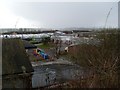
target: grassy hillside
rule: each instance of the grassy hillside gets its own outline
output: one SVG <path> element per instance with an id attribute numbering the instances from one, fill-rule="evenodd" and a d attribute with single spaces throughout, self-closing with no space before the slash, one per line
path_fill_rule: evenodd
<path id="1" fill-rule="evenodd" d="M 2 73 L 3 75 L 7 74 L 22 73 L 24 71 L 29 72 L 33 71 L 33 69 L 29 60 L 29 59 L 26 54 L 23 43 L 20 39 L 3 39 L 2 42 Z"/>
<path id="2" fill-rule="evenodd" d="M 86 68 L 89 69 L 90 72 L 92 72 L 92 74 L 88 74 L 89 77 L 88 80 L 84 80 L 87 85 L 87 86 L 84 87 L 107 88 L 119 87 L 120 82 L 119 78 L 120 70 L 120 34 L 119 30 L 105 30 L 98 32 L 97 38 L 101 40 L 101 44 L 97 46 L 93 45 L 89 45 L 85 44 L 84 45 L 80 45 L 78 49 L 80 51 L 74 55 L 70 55 L 71 57 L 75 57 L 70 59 L 73 61 L 81 66 Z"/>

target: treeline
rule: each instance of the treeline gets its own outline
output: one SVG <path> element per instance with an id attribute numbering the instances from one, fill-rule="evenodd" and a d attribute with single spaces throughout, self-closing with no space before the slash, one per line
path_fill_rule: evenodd
<path id="1" fill-rule="evenodd" d="M 62 31 L 64 33 L 69 34 L 81 32 L 91 32 L 92 30 L 91 31 L 87 30 L 44 30 L 38 29 L 40 30 L 36 29 L 29 29 L 25 28 L 22 28 L 18 29 L 2 29 L 2 31 L 7 31 L 2 33 L 3 34 L 11 34 L 15 33 L 20 34 L 34 34 L 47 33 L 55 33 L 57 31 Z"/>

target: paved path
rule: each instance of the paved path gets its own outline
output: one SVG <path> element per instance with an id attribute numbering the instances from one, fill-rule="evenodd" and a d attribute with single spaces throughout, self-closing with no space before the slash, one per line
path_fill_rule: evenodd
<path id="1" fill-rule="evenodd" d="M 31 62 L 33 67 L 37 66 L 44 65 L 57 64 L 64 64 L 73 65 L 73 63 L 69 61 L 62 59 L 56 59 L 58 60 L 48 62 L 44 62 L 40 61 L 36 62 Z"/>

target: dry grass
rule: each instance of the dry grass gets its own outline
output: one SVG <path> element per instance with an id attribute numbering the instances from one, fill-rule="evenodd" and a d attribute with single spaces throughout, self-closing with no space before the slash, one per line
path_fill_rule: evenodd
<path id="1" fill-rule="evenodd" d="M 119 59 L 120 53 L 120 49 L 119 51 L 120 42 L 119 44 L 120 39 L 120 35 L 118 31 L 116 30 L 110 30 L 112 31 L 107 32 L 109 31 L 103 32 L 99 32 L 99 34 L 98 38 L 101 39 L 101 44 L 97 46 L 93 45 L 89 45 L 85 44 L 84 45 L 80 45 L 79 49 L 79 53 L 76 53 L 74 56 L 70 55 L 73 57 L 75 57 L 71 59 L 81 66 L 87 68 L 92 73 L 88 75 L 88 79 L 86 79 L 75 82 L 79 84 L 72 85 L 74 86 L 78 85 L 78 87 L 95 88 L 115 88 L 119 87 L 119 76 L 118 74 L 120 69 L 119 68 L 120 63 L 119 65 L 120 57 Z M 85 82 L 82 82 L 83 81 Z M 82 84 L 83 83 L 85 84 Z"/>

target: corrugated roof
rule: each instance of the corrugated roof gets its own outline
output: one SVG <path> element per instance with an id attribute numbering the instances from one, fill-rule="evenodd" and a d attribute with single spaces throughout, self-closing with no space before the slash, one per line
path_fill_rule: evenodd
<path id="1" fill-rule="evenodd" d="M 29 49 L 36 48 L 38 47 L 36 46 L 35 45 L 30 43 L 29 41 L 23 40 L 23 42 L 25 49 Z"/>

